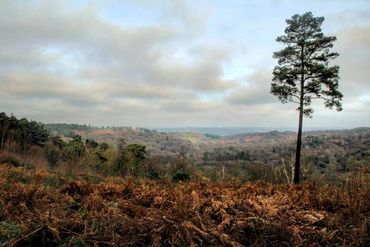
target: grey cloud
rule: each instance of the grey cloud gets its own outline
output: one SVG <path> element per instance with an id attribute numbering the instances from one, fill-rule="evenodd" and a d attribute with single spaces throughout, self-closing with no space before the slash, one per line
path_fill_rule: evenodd
<path id="1" fill-rule="evenodd" d="M 12 73 L 8 73 L 7 75 L 0 77 L 1 82 L 0 87 L 1 91 L 6 91 L 12 94 L 19 96 L 49 97 L 62 96 L 70 91 L 69 85 L 65 85 L 63 81 L 51 76 L 36 74 L 27 73 L 27 74 Z"/>
<path id="2" fill-rule="evenodd" d="M 119 97 L 138 98 L 147 99 L 166 98 L 168 99 L 173 98 L 177 95 L 183 93 L 178 89 L 174 87 L 163 87 L 159 88 L 158 85 L 148 84 L 134 84 L 127 82 L 117 82 L 115 83 L 111 82 L 107 82 L 96 86 L 96 90 L 107 93 L 110 97 Z"/>
<path id="3" fill-rule="evenodd" d="M 136 27 L 123 27 L 109 22 L 100 17 L 95 6 L 72 9 L 62 2 L 37 1 L 25 4 L 15 1 L 7 1 L 0 9 L 0 43 L 0 90 L 8 96 L 0 101 L 4 111 L 15 111 L 26 116 L 39 116 L 41 121 L 47 119 L 47 115 L 55 116 L 55 121 L 63 121 L 62 116 L 67 120 L 77 116 L 82 119 L 103 122 L 97 115 L 124 115 L 130 118 L 138 118 L 151 112 L 177 112 L 196 111 L 203 112 L 213 106 L 211 103 L 199 100 L 195 95 L 199 92 L 220 92 L 235 86 L 234 80 L 224 80 L 222 64 L 230 58 L 227 48 L 215 44 L 211 46 L 194 44 L 184 49 L 176 43 L 185 38 L 176 26 L 160 24 Z M 192 59 L 190 61 L 181 61 L 172 56 L 179 49 Z M 191 13 L 184 9 L 181 19 L 184 25 L 192 18 Z M 183 27 L 188 30 L 195 23 Z"/>
<path id="4" fill-rule="evenodd" d="M 184 98 L 173 100 L 170 101 L 166 100 L 160 105 L 162 110 L 169 112 L 183 112 L 188 114 L 192 112 L 202 112 L 216 109 L 217 103 L 203 101 L 195 97 L 193 98 Z"/>
<path id="5" fill-rule="evenodd" d="M 340 55 L 335 62 L 340 66 L 340 77 L 341 77 L 339 85 L 344 95 L 344 102 L 349 103 L 355 101 L 365 93 L 370 94 L 370 72 L 369 68 L 370 60 L 370 43 L 368 42 L 370 39 L 370 26 L 365 26 L 363 27 L 359 27 L 342 30 L 336 33 L 337 41 L 334 48 Z"/>
<path id="6" fill-rule="evenodd" d="M 44 69 L 51 65 L 56 63 L 62 58 L 62 54 L 52 53 L 54 54 L 44 52 L 39 49 L 30 49 L 26 51 L 24 48 L 16 47 L 9 47 L 5 49 L 0 49 L 0 67 L 4 70 L 10 69 L 13 70 L 22 70 L 26 69 L 31 70 Z"/>
<path id="7" fill-rule="evenodd" d="M 349 29 L 342 30 L 336 33 L 337 39 L 338 37 L 337 45 L 339 49 L 351 48 L 356 49 L 365 49 L 362 51 L 369 52 L 368 48 L 369 48 L 370 45 L 368 41 L 369 41 L 370 37 L 370 26 L 365 26 L 363 27 L 356 27 Z"/>
<path id="8" fill-rule="evenodd" d="M 272 77 L 271 71 L 265 70 L 266 69 L 261 69 L 256 71 L 251 75 L 246 78 L 247 84 L 243 86 L 232 91 L 226 98 L 227 101 L 232 104 L 252 105 L 263 104 L 267 104 L 277 102 L 277 100 L 270 93 L 270 88 Z"/>
<path id="9" fill-rule="evenodd" d="M 27 100 L 31 98 L 46 99 L 54 99 L 68 102 L 75 105 L 84 106 L 102 103 L 104 100 L 104 96 L 93 91 L 92 88 L 87 85 L 80 85 L 72 83 L 72 81 L 67 78 L 57 78 L 54 76 L 49 74 L 33 73 L 9 73 L 4 76 L 0 76 L 0 90 L 21 99 Z"/>
<path id="10" fill-rule="evenodd" d="M 212 60 L 206 60 L 186 66 L 179 64 L 161 64 L 162 69 L 157 70 L 154 76 L 160 82 L 175 85 L 186 88 L 193 88 L 197 90 L 204 91 L 220 91 L 224 90 L 228 88 L 231 88 L 236 85 L 230 80 L 225 80 L 221 78 L 223 73 L 222 68 L 220 64 Z M 166 67 L 168 69 L 163 69 Z"/>
<path id="11" fill-rule="evenodd" d="M 130 81 L 130 83 L 152 83 L 163 85 L 176 86 L 198 90 L 209 91 L 222 90 L 233 85 L 229 82 L 221 79 L 223 73 L 221 65 L 225 56 L 216 57 L 207 55 L 199 56 L 197 60 L 190 64 L 182 64 L 175 61 L 169 62 L 162 62 L 168 58 L 167 54 L 171 54 L 172 50 L 167 50 L 161 47 L 167 45 L 177 38 L 177 34 L 173 27 L 161 25 L 157 26 L 123 28 L 104 21 L 98 16 L 93 8 L 87 8 L 76 11 L 67 11 L 62 5 L 57 7 L 49 5 L 37 8 L 33 6 L 27 14 L 19 5 L 10 5 L 3 9 L 2 16 L 3 21 L 0 28 L 3 34 L 0 39 L 3 43 L 8 43 L 8 47 L 15 49 L 29 49 L 33 50 L 42 48 L 62 50 L 65 56 L 71 54 L 81 57 L 80 64 L 82 68 L 77 72 L 82 73 L 76 80 L 93 80 L 97 78 L 82 78 L 85 74 L 84 70 L 91 71 L 95 70 L 110 71 L 115 67 L 116 73 L 104 75 L 103 81 L 118 80 Z M 15 64 L 24 64 L 20 57 L 14 56 L 6 61 Z M 92 72 L 93 77 L 97 75 Z"/>

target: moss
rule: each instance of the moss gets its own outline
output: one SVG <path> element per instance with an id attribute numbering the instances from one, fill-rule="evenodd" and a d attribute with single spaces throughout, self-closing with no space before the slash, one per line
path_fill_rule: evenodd
<path id="1" fill-rule="evenodd" d="M 10 223 L 6 222 L 0 222 L 0 241 L 3 246 L 6 246 L 9 241 L 13 239 L 17 238 L 21 235 L 23 231 L 21 227 L 15 224 Z"/>

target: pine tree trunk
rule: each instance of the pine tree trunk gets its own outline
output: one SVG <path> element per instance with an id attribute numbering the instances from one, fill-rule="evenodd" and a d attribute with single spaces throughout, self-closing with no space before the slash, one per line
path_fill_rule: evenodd
<path id="1" fill-rule="evenodd" d="M 294 176 L 293 180 L 295 184 L 299 184 L 300 182 L 300 162 L 301 152 L 302 134 L 303 115 L 303 105 L 302 103 L 299 112 L 299 122 L 297 138 L 296 153 L 295 157 L 295 161 Z"/>
<path id="2" fill-rule="evenodd" d="M 304 96 L 304 46 L 303 44 L 301 47 L 301 70 L 300 95 L 299 116 L 298 132 L 297 137 L 296 151 L 295 160 L 295 165 L 294 176 L 293 180 L 294 184 L 299 184 L 300 182 L 300 168 L 301 154 L 302 134 L 303 116 Z"/>

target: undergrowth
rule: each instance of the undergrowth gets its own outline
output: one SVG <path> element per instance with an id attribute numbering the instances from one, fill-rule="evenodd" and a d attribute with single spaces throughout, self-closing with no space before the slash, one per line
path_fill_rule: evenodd
<path id="1" fill-rule="evenodd" d="M 236 246 L 370 246 L 370 202 L 369 174 L 349 177 L 346 186 L 319 186 L 312 183 L 306 183 L 300 186 L 286 185 L 273 185 L 266 183 L 239 183 L 235 182 L 216 184 L 208 182 L 177 182 L 157 180 L 142 180 L 131 178 L 103 178 L 89 175 L 76 175 L 73 179 L 65 177 L 55 172 L 50 172 L 6 165 L 0 165 L 0 243 L 5 246 Z"/>

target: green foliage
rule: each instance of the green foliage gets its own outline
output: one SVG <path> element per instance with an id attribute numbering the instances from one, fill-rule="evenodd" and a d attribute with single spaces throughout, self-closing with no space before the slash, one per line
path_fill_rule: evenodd
<path id="1" fill-rule="evenodd" d="M 339 71 L 339 66 L 329 66 L 330 61 L 336 58 L 340 54 L 330 51 L 336 38 L 333 36 L 325 36 L 320 29 L 325 17 L 314 17 L 310 11 L 302 15 L 295 14 L 291 19 L 286 20 L 288 26 L 285 30 L 285 35 L 277 37 L 276 41 L 281 43 L 287 47 L 274 53 L 273 57 L 278 59 L 278 66 L 275 67 L 273 73 L 273 82 L 271 85 L 271 93 L 279 98 L 282 103 L 293 102 L 299 105 L 297 110 L 299 111 L 299 123 L 297 140 L 294 182 L 298 184 L 300 181 L 300 168 L 303 116 L 312 117 L 313 110 L 310 106 L 313 99 L 323 99 L 325 107 L 332 109 L 334 107 L 339 111 L 343 110 L 341 102 L 343 96 L 338 89 Z"/>
<path id="2" fill-rule="evenodd" d="M 91 136 L 101 141 L 99 134 L 91 133 L 82 133 L 66 142 L 60 136 L 51 136 L 43 147 L 33 147 L 28 151 L 3 149 L 0 153 L 0 163 L 3 163 L 32 170 L 45 164 L 43 157 L 38 155 L 43 153 L 51 168 L 68 173 L 71 178 L 81 178 L 82 174 L 97 174 L 96 178 L 83 178 L 86 180 L 99 181 L 99 177 L 110 176 L 130 176 L 145 177 L 151 179 L 171 179 L 177 173 L 187 174 L 194 180 L 203 177 L 209 178 L 214 181 L 250 181 L 261 180 L 278 183 L 287 181 L 281 163 L 283 159 L 290 157 L 294 149 L 293 140 L 295 133 L 274 131 L 263 133 L 250 133 L 231 136 L 225 136 L 220 140 L 206 140 L 200 135 L 203 141 L 201 145 L 177 139 L 173 134 L 156 133 L 152 131 L 130 129 L 135 133 L 135 137 L 130 137 L 118 147 L 112 146 L 92 140 Z M 358 129 L 337 131 L 311 131 L 303 135 L 303 145 L 302 168 L 303 180 L 311 179 L 317 181 L 332 181 L 370 163 L 370 128 L 359 128 Z M 44 180 L 43 185 L 58 188 L 58 181 L 50 177 L 50 181 Z M 8 174 L 12 181 L 19 181 L 23 183 L 28 183 L 27 178 L 23 179 L 15 174 Z M 10 132 L 16 136 L 10 136 L 11 144 L 17 145 L 18 138 L 16 133 Z M 130 140 L 139 141 L 147 145 L 136 144 Z M 279 174 L 275 175 L 275 167 L 279 168 Z M 150 147 L 150 155 L 147 155 L 147 147 Z M 184 148 L 187 152 L 178 152 Z M 309 172 L 303 172 L 309 166 Z M 23 125 L 28 122 L 22 119 Z M 120 131 L 126 129 L 116 128 Z M 11 117 L 12 121 L 17 118 Z"/>
<path id="3" fill-rule="evenodd" d="M 32 170 L 36 168 L 35 167 L 33 164 L 28 163 L 24 163 L 15 158 L 11 156 L 7 156 L 3 158 L 0 158 L 0 163 L 5 164 L 12 165 L 10 166 L 17 167 L 23 167 L 28 170 Z"/>
<path id="4" fill-rule="evenodd" d="M 149 171 L 146 177 L 150 179 L 157 180 L 161 179 L 160 174 L 157 172 L 153 170 L 149 170 Z"/>
<path id="5" fill-rule="evenodd" d="M 219 135 L 205 133 L 204 135 L 206 138 L 216 140 L 214 139 L 219 139 L 222 137 Z"/>
<path id="6" fill-rule="evenodd" d="M 172 180 L 175 182 L 184 181 L 188 181 L 190 180 L 190 176 L 189 174 L 178 171 L 179 172 L 177 172 L 172 176 Z"/>
<path id="7" fill-rule="evenodd" d="M 57 165 L 58 161 L 60 161 L 62 156 L 62 153 L 60 148 L 52 143 L 48 143 L 45 147 L 44 152 L 46 158 L 49 163 L 50 168 L 54 169 Z"/>
<path id="8" fill-rule="evenodd" d="M 52 134 L 57 135 L 61 135 L 67 137 L 73 138 L 76 134 L 75 135 L 75 131 L 89 131 L 94 129 L 96 128 L 89 125 L 72 124 L 58 123 L 54 123 L 52 124 L 45 124 L 45 128 L 49 130 Z"/>
<path id="9" fill-rule="evenodd" d="M 99 148 L 101 151 L 105 151 L 108 150 L 109 146 L 110 145 L 105 142 L 103 142 L 99 144 Z"/>
<path id="10" fill-rule="evenodd" d="M 101 151 L 96 151 L 98 152 L 95 152 L 96 157 L 97 157 L 100 162 L 100 163 L 104 163 L 108 161 L 108 160 Z"/>
<path id="11" fill-rule="evenodd" d="M 6 222 L 2 221 L 4 222 L 0 222 L 0 243 L 2 246 L 6 246 L 9 240 L 10 240 L 14 239 L 18 237 L 23 233 L 22 228 L 15 224 L 10 223 Z"/>
<path id="12" fill-rule="evenodd" d="M 84 155 L 85 151 L 85 145 L 83 141 L 82 142 L 82 137 L 78 135 L 75 135 L 72 140 L 68 142 L 67 147 L 66 158 L 68 159 L 72 159 L 80 157 Z"/>
<path id="13" fill-rule="evenodd" d="M 64 148 L 66 146 L 66 142 L 64 141 L 63 140 L 60 136 L 51 136 L 51 138 L 50 138 L 52 143 L 60 149 Z"/>
<path id="14" fill-rule="evenodd" d="M 95 141 L 92 139 L 86 139 L 85 142 L 86 147 L 90 149 L 95 149 L 99 147 L 99 144 Z"/>
<path id="15" fill-rule="evenodd" d="M 130 170 L 132 171 L 132 175 L 138 175 L 142 173 L 142 170 L 145 159 L 146 151 L 146 147 L 145 145 L 137 144 L 131 144 L 127 146 L 127 150 L 129 157 L 129 162 Z"/>
<path id="16" fill-rule="evenodd" d="M 66 147 L 68 146 L 66 142 L 59 136 L 51 136 L 45 147 L 44 151 L 45 157 L 49 163 L 50 168 L 54 169 L 55 168 L 56 168 L 59 162 L 63 160 L 63 157 L 66 161 L 66 159 L 71 158 L 72 154 L 67 152 L 72 152 Z"/>
<path id="17" fill-rule="evenodd" d="M 314 148 L 318 147 L 324 143 L 323 137 L 313 136 L 307 136 L 306 138 L 306 142 L 305 142 L 309 147 Z"/>
<path id="18" fill-rule="evenodd" d="M 217 148 L 216 147 L 214 151 L 208 151 L 203 153 L 203 155 L 202 160 L 206 162 L 211 160 L 216 161 L 242 161 L 242 160 L 246 161 L 251 159 L 251 156 L 248 150 L 239 150 L 239 148 L 232 148 L 228 147 L 228 148 L 223 147 L 221 148 Z"/>
<path id="19" fill-rule="evenodd" d="M 135 176 L 144 176 L 144 165 L 146 158 L 146 146 L 141 144 L 133 144 L 125 145 L 125 143 L 121 142 L 118 148 L 119 156 L 115 163 L 115 170 L 118 175 L 127 175 L 129 174 Z"/>
<path id="20" fill-rule="evenodd" d="M 19 143 L 22 152 L 23 151 L 28 150 L 30 146 L 35 145 L 40 146 L 44 146 L 49 136 L 46 130 L 43 125 L 35 121 L 29 121 L 25 118 L 19 119 L 13 116 L 9 117 L 4 113 L 0 113 L 0 149 L 2 149 L 7 141 L 13 141 Z"/>
<path id="21" fill-rule="evenodd" d="M 16 167 L 18 167 L 22 166 L 22 163 L 13 157 L 12 156 L 8 156 L 0 160 L 0 163 L 6 164 Z"/>
<path id="22" fill-rule="evenodd" d="M 115 174 L 121 176 L 127 174 L 128 162 L 128 157 L 126 148 L 124 143 L 121 141 L 118 147 L 118 155 L 116 160 L 115 160 L 113 169 Z"/>
<path id="23" fill-rule="evenodd" d="M 274 68 L 273 75 L 273 82 L 271 85 L 271 93 L 278 97 L 283 103 L 292 102 L 299 104 L 305 116 L 312 117 L 313 109 L 309 107 L 312 100 L 317 98 L 324 100 L 324 105 L 329 108 L 335 107 L 338 111 L 342 109 L 341 100 L 343 96 L 338 90 L 339 70 L 339 66 L 329 66 L 329 62 L 337 57 L 338 53 L 330 51 L 336 38 L 333 36 L 325 36 L 320 29 L 325 17 L 314 17 L 310 11 L 302 15 L 295 15 L 286 21 L 288 26 L 285 30 L 285 35 L 279 36 L 276 41 L 287 46 L 280 51 L 274 53 L 273 57 L 277 59 L 279 65 Z"/>

